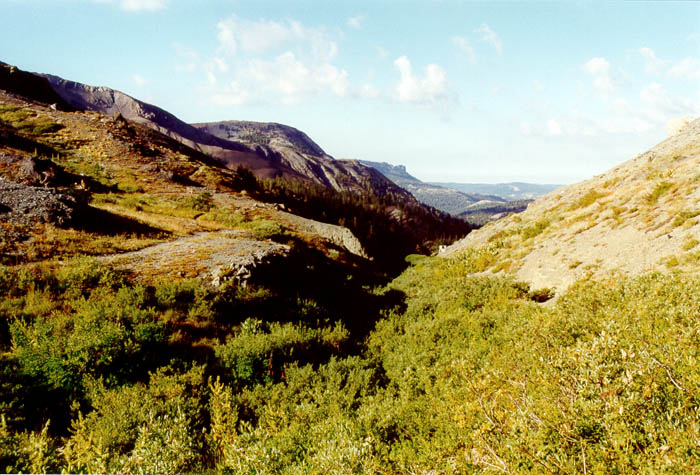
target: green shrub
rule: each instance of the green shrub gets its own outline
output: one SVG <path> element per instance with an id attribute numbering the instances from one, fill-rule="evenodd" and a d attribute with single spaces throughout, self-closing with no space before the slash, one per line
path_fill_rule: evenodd
<path id="1" fill-rule="evenodd" d="M 645 200 L 648 205 L 652 205 L 657 203 L 660 198 L 667 192 L 670 190 L 673 185 L 672 183 L 665 181 L 661 181 L 663 182 L 658 183 L 655 187 L 649 194 L 645 196 Z"/>
<path id="2" fill-rule="evenodd" d="M 523 229 L 522 234 L 523 240 L 529 239 L 537 236 L 544 232 L 545 229 L 550 225 L 550 221 L 547 219 L 543 219 L 534 223 L 534 224 Z"/>
<path id="3" fill-rule="evenodd" d="M 185 201 L 184 206 L 198 211 L 207 212 L 211 211 L 215 206 L 213 196 L 211 192 L 207 191 L 203 191 L 197 195 L 192 197 Z"/>
<path id="4" fill-rule="evenodd" d="M 672 223 L 673 227 L 677 227 L 681 226 L 688 220 L 700 215 L 700 211 L 682 211 L 675 217 Z"/>
<path id="5" fill-rule="evenodd" d="M 222 366 L 228 370 L 228 379 L 240 387 L 263 382 L 278 380 L 282 377 L 285 365 L 293 361 L 317 361 L 327 359 L 344 345 L 349 335 L 347 331 L 340 322 L 330 328 L 312 329 L 302 325 L 271 323 L 265 326 L 259 320 L 249 319 L 243 323 L 239 334 L 229 339 L 222 345 L 214 346 L 215 353 Z"/>
<path id="6" fill-rule="evenodd" d="M 284 230 L 282 226 L 277 222 L 265 219 L 257 219 L 245 224 L 245 228 L 250 230 L 257 239 L 273 239 L 280 238 L 283 234 Z"/>
<path id="7" fill-rule="evenodd" d="M 601 198 L 607 195 L 607 194 L 603 192 L 599 192 L 595 189 L 591 189 L 570 206 L 569 209 L 571 211 L 582 208 L 585 208 L 591 205 L 597 201 Z"/>

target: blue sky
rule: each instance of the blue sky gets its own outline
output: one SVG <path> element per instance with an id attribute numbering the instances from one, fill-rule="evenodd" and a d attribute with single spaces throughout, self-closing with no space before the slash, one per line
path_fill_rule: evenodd
<path id="1" fill-rule="evenodd" d="M 279 122 L 300 128 L 335 158 L 354 158 L 406 165 L 410 173 L 425 181 L 572 183 L 603 172 L 645 150 L 666 137 L 670 127 L 687 117 L 700 117 L 700 2 L 586 2 L 330 1 L 159 0 L 0 0 L 0 60 L 30 71 L 45 72 L 92 85 L 106 85 L 169 110 L 188 122 L 234 119 Z"/>

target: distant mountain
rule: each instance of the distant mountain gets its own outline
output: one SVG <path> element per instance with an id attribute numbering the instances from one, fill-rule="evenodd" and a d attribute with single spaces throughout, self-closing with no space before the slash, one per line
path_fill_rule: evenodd
<path id="1" fill-rule="evenodd" d="M 527 200 L 519 200 L 499 202 L 489 201 L 482 201 L 475 203 L 463 212 L 459 213 L 458 217 L 463 219 L 475 227 L 480 227 L 491 221 L 497 220 L 511 213 L 519 213 L 524 211 L 533 200 L 525 199 Z"/>
<path id="2" fill-rule="evenodd" d="M 418 201 L 458 217 L 468 211 L 474 204 L 483 202 L 496 203 L 505 203 L 506 199 L 497 196 L 477 193 L 467 193 L 443 186 L 423 182 L 409 174 L 404 165 L 393 165 L 383 162 L 360 161 L 360 163 L 374 168 L 398 185 L 410 192 Z"/>
<path id="3" fill-rule="evenodd" d="M 494 184 L 466 183 L 442 182 L 434 182 L 430 184 L 453 189 L 470 194 L 478 194 L 495 195 L 509 201 L 528 199 L 533 199 L 544 195 L 561 187 L 563 185 L 555 184 L 537 184 L 518 182 Z"/>
<path id="4" fill-rule="evenodd" d="M 582 278 L 603 278 L 611 276 L 634 276 L 649 272 L 686 272 L 697 275 L 700 264 L 699 240 L 700 236 L 700 119 L 696 119 L 674 135 L 649 150 L 607 172 L 580 183 L 563 187 L 536 200 L 522 214 L 505 218 L 472 233 L 446 250 L 443 255 L 471 252 L 490 257 L 483 259 L 494 272 L 506 270 L 520 280 L 529 281 L 534 288 L 555 287 L 560 291 Z"/>

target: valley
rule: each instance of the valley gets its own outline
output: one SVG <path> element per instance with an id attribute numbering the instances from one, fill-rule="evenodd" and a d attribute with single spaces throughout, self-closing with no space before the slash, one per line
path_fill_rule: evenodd
<path id="1" fill-rule="evenodd" d="M 568 473 L 695 472 L 700 458 L 699 270 L 700 210 L 700 120 L 691 121 L 665 141 L 599 176 L 560 188 L 519 183 L 480 188 L 420 182 L 402 166 L 333 158 L 301 130 L 275 123 L 234 120 L 188 124 L 164 110 L 103 86 L 89 86 L 48 75 L 36 75 L 2 63 L 0 71 L 0 467 L 6 473 L 422 473 L 539 472 Z"/>

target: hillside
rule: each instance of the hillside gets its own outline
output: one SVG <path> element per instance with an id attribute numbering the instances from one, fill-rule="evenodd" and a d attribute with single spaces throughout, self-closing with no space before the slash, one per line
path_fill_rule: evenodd
<path id="1" fill-rule="evenodd" d="M 393 193 L 410 202 L 412 197 L 369 167 L 364 167 L 354 162 L 337 161 L 326 154 L 303 133 L 287 126 L 276 125 L 273 129 L 265 124 L 258 124 L 254 127 L 265 127 L 266 132 L 231 133 L 235 124 L 245 124 L 250 131 L 254 123 L 233 121 L 220 123 L 189 125 L 161 108 L 145 103 L 113 89 L 86 85 L 51 75 L 43 75 L 57 94 L 76 109 L 97 111 L 110 116 L 118 113 L 127 119 L 154 129 L 179 141 L 188 146 L 220 160 L 232 169 L 242 164 L 261 178 L 278 177 L 304 179 L 341 191 L 375 192 L 379 195 L 386 193 Z M 285 133 L 295 130 L 293 135 L 298 138 L 304 136 L 303 140 L 284 140 Z M 256 134 L 267 139 L 255 139 Z"/>
<path id="2" fill-rule="evenodd" d="M 353 160 L 335 160 L 304 133 L 292 127 L 281 124 L 231 120 L 220 122 L 193 124 L 195 128 L 212 136 L 231 142 L 243 144 L 257 153 L 266 157 L 272 162 L 278 161 L 296 172 L 302 177 L 310 178 L 315 182 L 338 191 L 351 191 L 372 192 L 380 196 L 390 194 L 408 203 L 416 201 L 406 192 L 372 168 L 365 166 Z"/>
<path id="3" fill-rule="evenodd" d="M 633 276 L 653 271 L 664 272 L 697 272 L 699 263 L 697 246 L 700 235 L 699 215 L 700 183 L 697 170 L 700 166 L 700 120 L 695 120 L 679 132 L 648 151 L 592 179 L 556 190 L 530 204 L 525 212 L 492 223 L 445 250 L 443 256 L 457 256 L 464 252 L 480 256 L 479 271 L 509 273 L 538 287 L 554 287 L 560 292 L 581 278 L 599 278 L 613 274 Z"/>

